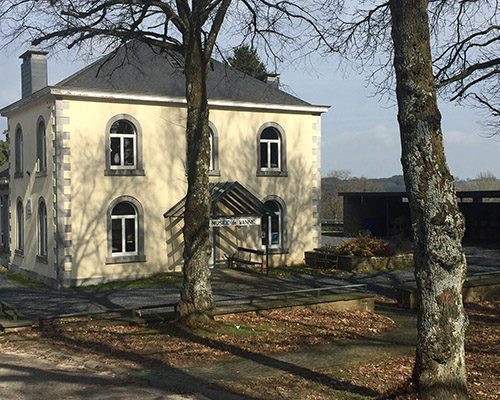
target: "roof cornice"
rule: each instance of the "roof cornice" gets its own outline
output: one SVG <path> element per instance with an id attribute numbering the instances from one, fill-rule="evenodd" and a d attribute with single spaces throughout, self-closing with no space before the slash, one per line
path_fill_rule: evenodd
<path id="1" fill-rule="evenodd" d="M 140 94 L 116 92 L 96 91 L 79 89 L 68 89 L 57 87 L 47 87 L 37 92 L 28 98 L 20 100 L 0 110 L 1 115 L 5 116 L 47 95 L 52 95 L 61 97 L 118 101 L 129 101 L 147 103 L 156 103 L 182 105 L 188 104 L 185 97 L 160 96 L 156 95 Z M 263 110 L 280 111 L 316 114 L 326 113 L 331 106 L 313 105 L 288 105 L 265 103 L 260 103 L 244 102 L 228 100 L 218 100 L 208 99 L 208 105 L 212 108 L 235 108 L 242 109 Z"/>

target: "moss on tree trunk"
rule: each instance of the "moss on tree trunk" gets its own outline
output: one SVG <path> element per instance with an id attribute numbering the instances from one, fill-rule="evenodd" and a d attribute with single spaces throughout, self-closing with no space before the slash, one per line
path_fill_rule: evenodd
<path id="1" fill-rule="evenodd" d="M 441 116 L 437 106 L 435 85 L 432 68 L 428 22 L 428 0 L 389 0 L 392 18 L 392 36 L 394 44 L 394 62 L 397 86 L 398 114 L 402 147 L 402 162 L 409 203 L 415 242 L 415 273 L 419 295 L 418 316 L 418 339 L 414 377 L 422 399 L 467 399 L 464 336 L 467 320 L 462 301 L 462 286 L 466 269 L 466 263 L 461 244 L 464 228 L 464 220 L 459 211 L 453 185 L 453 180 L 446 163 L 441 130 Z"/>
<path id="2" fill-rule="evenodd" d="M 208 266 L 211 249 L 209 238 L 209 225 L 211 202 L 209 187 L 209 176 L 210 150 L 208 120 L 207 88 L 206 84 L 210 59 L 206 56 L 201 43 L 201 27 L 194 26 L 191 30 L 188 37 L 184 37 L 185 49 L 185 66 L 187 109 L 187 129 L 186 133 L 187 149 L 187 168 L 188 190 L 186 196 L 183 233 L 184 237 L 184 265 L 183 270 L 184 278 L 180 301 L 178 305 L 178 311 L 181 318 L 191 318 L 204 319 L 209 318 L 214 307 L 214 303 L 210 281 L 210 271 Z"/>

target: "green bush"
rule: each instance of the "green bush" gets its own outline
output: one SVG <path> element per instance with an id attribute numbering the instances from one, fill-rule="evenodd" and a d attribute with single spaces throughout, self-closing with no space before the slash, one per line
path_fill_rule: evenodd
<path id="1" fill-rule="evenodd" d="M 343 241 L 341 245 L 336 248 L 339 255 L 352 256 L 357 256 L 370 257 L 375 256 L 388 257 L 396 254 L 396 249 L 391 244 L 372 237 L 366 236 L 360 234 L 356 238 Z"/>

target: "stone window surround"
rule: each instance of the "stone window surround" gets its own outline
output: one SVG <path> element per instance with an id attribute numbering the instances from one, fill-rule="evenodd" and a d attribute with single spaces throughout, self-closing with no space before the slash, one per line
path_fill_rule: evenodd
<path id="1" fill-rule="evenodd" d="M 286 145 L 286 137 L 284 129 L 278 124 L 274 122 L 267 122 L 260 127 L 257 133 L 257 169 L 256 176 L 260 177 L 263 176 L 284 177 L 288 176 L 287 168 Z M 263 131 L 268 128 L 273 128 L 277 131 L 280 138 L 280 170 L 262 170 L 261 168 L 260 149 L 261 135 Z"/>
<path id="2" fill-rule="evenodd" d="M 105 166 L 104 175 L 109 176 L 144 176 L 145 174 L 143 167 L 142 142 L 142 128 L 138 121 L 132 116 L 128 114 L 117 114 L 108 121 L 105 131 Z M 128 168 L 129 169 L 112 169 L 110 163 L 110 129 L 114 122 L 124 119 L 128 121 L 134 126 L 136 133 L 136 168 L 132 169 Z"/>
<path id="3" fill-rule="evenodd" d="M 280 228 L 281 238 L 281 243 L 280 247 L 269 247 L 269 254 L 286 254 L 290 251 L 287 246 L 287 214 L 286 205 L 284 201 L 278 196 L 274 195 L 269 195 L 262 200 L 262 203 L 266 203 L 268 201 L 274 201 L 278 203 L 280 208 L 281 218 L 281 224 Z M 265 251 L 266 246 L 262 246 Z M 261 235 L 262 233 L 262 224 L 261 226 Z"/>
<path id="4" fill-rule="evenodd" d="M 146 262 L 146 257 L 144 253 L 144 212 L 141 204 L 138 200 L 130 196 L 124 195 L 116 198 L 111 202 L 107 210 L 106 216 L 107 232 L 107 251 L 106 264 L 116 264 L 134 262 Z M 130 203 L 134 206 L 137 213 L 137 255 L 127 255 L 113 256 L 112 251 L 112 221 L 111 217 L 113 208 L 120 202 L 126 202 Z"/>

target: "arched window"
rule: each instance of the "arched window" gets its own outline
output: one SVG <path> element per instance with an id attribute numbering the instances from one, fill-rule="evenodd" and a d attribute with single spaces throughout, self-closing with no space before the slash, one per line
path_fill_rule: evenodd
<path id="1" fill-rule="evenodd" d="M 209 122 L 210 147 L 210 162 L 209 175 L 214 176 L 220 176 L 219 163 L 218 137 L 218 133 L 216 128 L 213 123 Z"/>
<path id="2" fill-rule="evenodd" d="M 128 196 L 123 196 L 113 201 L 108 210 L 108 254 L 107 263 L 117 263 L 139 261 L 145 261 L 143 242 L 144 241 L 143 226 L 143 214 L 142 207 L 136 199 Z"/>
<path id="3" fill-rule="evenodd" d="M 110 131 L 110 164 L 112 169 L 136 169 L 136 134 L 135 127 L 128 120 L 118 120 L 112 124 Z"/>
<path id="4" fill-rule="evenodd" d="M 16 250 L 22 254 L 24 250 L 24 212 L 22 199 L 18 197 L 16 205 Z"/>
<path id="5" fill-rule="evenodd" d="M 40 116 L 37 128 L 37 173 L 45 173 L 47 168 L 46 153 L 46 129 L 44 120 Z"/>
<path id="6" fill-rule="evenodd" d="M 286 176 L 286 147 L 284 131 L 277 123 L 268 123 L 263 125 L 259 131 L 257 139 L 258 143 L 258 165 L 257 176 Z"/>
<path id="7" fill-rule="evenodd" d="M 281 161 L 280 152 L 281 143 L 280 136 L 277 130 L 273 128 L 267 128 L 261 133 L 260 140 L 260 164 L 261 170 L 280 170 Z"/>
<path id="8" fill-rule="evenodd" d="M 40 197 L 38 208 L 38 255 L 42 257 L 47 257 L 48 252 L 47 251 L 47 211 L 44 199 Z"/>
<path id="9" fill-rule="evenodd" d="M 16 130 L 15 139 L 15 177 L 22 177 L 23 175 L 23 135 L 22 130 L 20 126 L 18 126 Z"/>
<path id="10" fill-rule="evenodd" d="M 271 196 L 264 204 L 271 214 L 262 217 L 262 246 L 270 249 L 274 251 L 283 251 L 286 243 L 285 214 L 285 209 L 283 201 L 275 196 Z"/>
<path id="11" fill-rule="evenodd" d="M 121 114 L 112 118 L 108 123 L 106 130 L 106 166 L 105 175 L 145 175 L 142 166 L 142 133 L 138 122 L 131 116 L 125 114 Z"/>
<path id="12" fill-rule="evenodd" d="M 137 220 L 137 213 L 133 205 L 127 202 L 121 202 L 113 207 L 111 218 L 112 228 L 112 255 L 137 255 L 137 231 L 138 227 Z"/>

